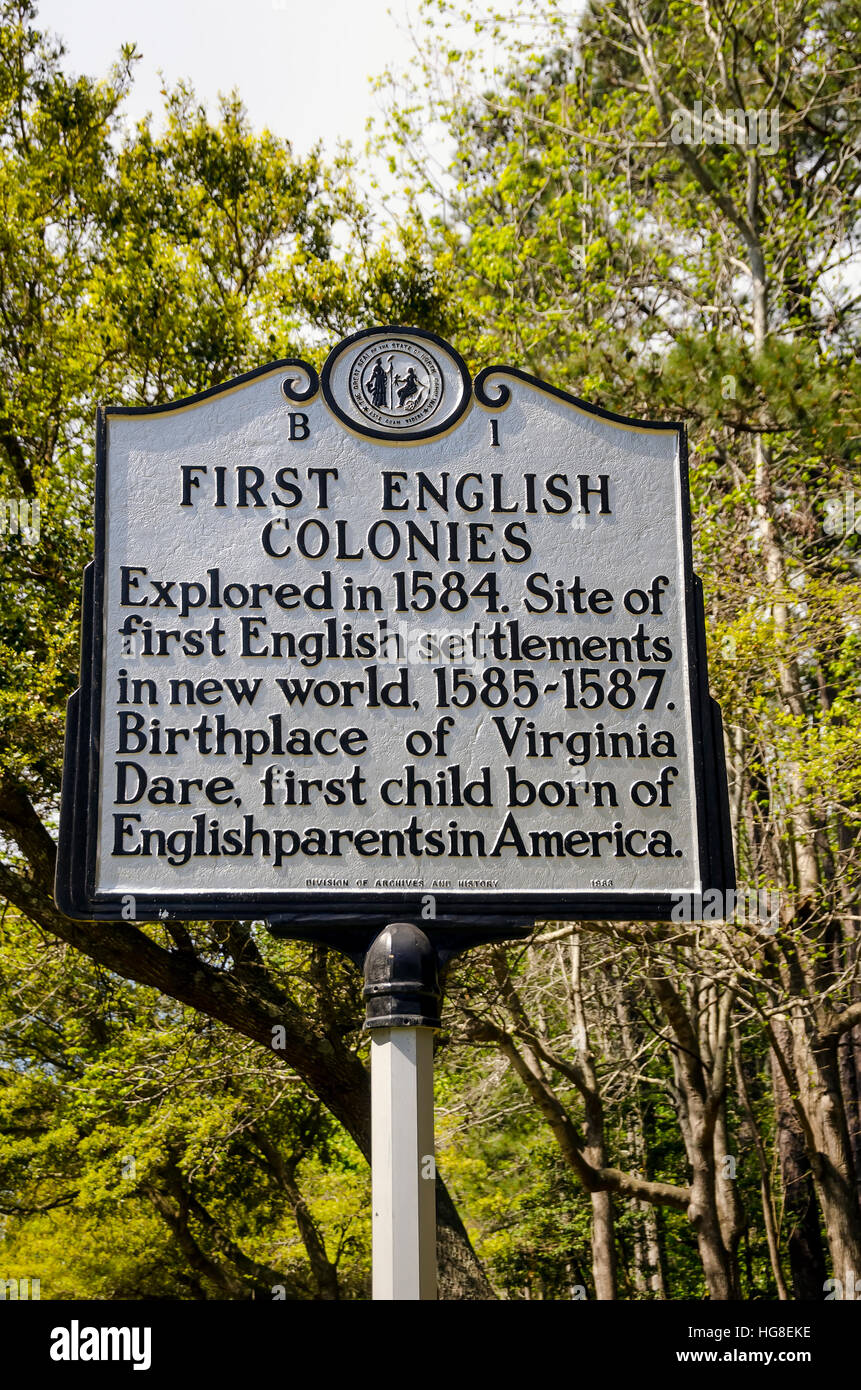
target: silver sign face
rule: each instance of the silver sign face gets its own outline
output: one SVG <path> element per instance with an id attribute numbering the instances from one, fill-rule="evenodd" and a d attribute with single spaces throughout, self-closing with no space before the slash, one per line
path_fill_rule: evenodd
<path id="1" fill-rule="evenodd" d="M 413 910 L 454 919 L 460 914 L 663 916 L 674 894 L 700 894 L 722 877 L 714 845 L 726 835 L 719 719 L 707 695 L 701 622 L 691 561 L 683 428 L 612 417 L 512 368 L 491 368 L 472 382 L 455 349 L 429 334 L 391 327 L 356 335 L 333 349 L 319 379 L 305 363 L 280 363 L 171 408 L 103 411 L 100 427 L 96 565 L 88 587 L 82 684 L 70 708 L 58 900 L 73 915 L 135 915 L 264 915 L 299 905 L 309 912 Z"/>

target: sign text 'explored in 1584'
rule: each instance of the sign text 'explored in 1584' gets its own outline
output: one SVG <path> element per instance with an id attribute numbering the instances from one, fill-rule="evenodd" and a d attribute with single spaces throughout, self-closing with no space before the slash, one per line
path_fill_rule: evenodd
<path id="1" fill-rule="evenodd" d="M 708 694 L 702 602 L 692 563 L 684 428 L 614 416 L 506 365 L 488 367 L 472 381 L 460 356 L 434 334 L 384 327 L 357 334 L 333 348 L 320 376 L 303 361 L 278 362 L 171 406 L 102 409 L 98 418 L 95 558 L 85 579 L 81 684 L 69 707 L 57 891 L 61 910 L 82 918 L 226 917 L 390 921 L 394 915 L 499 919 L 668 917 L 677 896 L 731 887 L 733 876 L 719 711 Z"/>

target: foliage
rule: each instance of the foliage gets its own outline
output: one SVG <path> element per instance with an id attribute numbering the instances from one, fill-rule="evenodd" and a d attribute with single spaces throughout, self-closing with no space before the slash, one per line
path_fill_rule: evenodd
<path id="1" fill-rule="evenodd" d="M 163 130 L 121 121 L 136 56 L 128 49 L 106 81 L 66 77 L 61 47 L 40 33 L 31 0 L 4 0 L 0 14 L 0 470 L 5 497 L 41 506 L 39 535 L 3 530 L 0 626 L 0 891 L 7 902 L 0 959 L 0 1192 L 5 1277 L 42 1275 L 44 1296 L 230 1298 L 368 1296 L 367 1088 L 358 981 L 335 954 L 279 943 L 250 923 L 88 927 L 61 919 L 50 898 L 65 698 L 76 682 L 79 577 L 87 556 L 95 401 L 158 402 L 202 388 L 275 356 L 318 355 L 332 339 L 371 322 L 412 322 L 451 337 L 475 368 L 506 359 L 621 413 L 688 422 L 697 566 L 704 579 L 713 688 L 723 707 L 739 882 L 781 894 L 779 918 L 661 928 L 635 923 L 545 924 L 529 947 L 477 950 L 453 969 L 437 1067 L 440 1164 L 493 1289 L 440 1187 L 444 1293 L 451 1297 L 566 1298 L 820 1298 L 827 1269 L 861 1268 L 861 989 L 857 925 L 861 784 L 861 478 L 858 471 L 858 9 L 846 0 L 742 11 L 717 1 L 596 0 L 577 21 L 553 0 L 500 13 L 437 2 L 422 7 L 423 60 L 394 85 L 385 141 L 403 190 L 397 218 L 380 227 L 348 162 L 295 158 L 286 140 L 253 132 L 236 97 L 211 122 L 186 87 L 167 95 Z M 706 143 L 679 121 L 696 106 L 773 113 L 757 134 Z M 450 144 L 451 166 L 441 175 L 427 135 L 436 122 Z"/>

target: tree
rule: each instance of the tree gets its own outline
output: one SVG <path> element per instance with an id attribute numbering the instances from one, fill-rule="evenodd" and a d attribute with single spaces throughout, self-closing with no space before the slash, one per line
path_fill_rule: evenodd
<path id="1" fill-rule="evenodd" d="M 97 400 L 153 403 L 209 386 L 263 360 L 302 350 L 300 335 L 331 319 L 342 274 L 332 266 L 331 229 L 336 218 L 367 221 L 343 169 L 325 170 L 317 154 L 296 161 L 284 140 L 252 133 L 238 100 L 226 100 L 214 125 L 184 87 L 169 97 L 165 132 L 157 137 L 146 122 L 124 135 L 119 118 L 135 55 L 128 49 L 107 83 L 65 77 L 60 46 L 38 32 L 32 0 L 6 0 L 0 12 L 0 193 L 4 213 L 0 245 L 0 462 L 5 494 L 40 509 L 40 524 L 2 537 L 2 567 L 7 596 L 0 619 L 0 826 L 6 847 L 0 867 L 0 894 L 34 925 L 129 981 L 152 988 L 270 1049 L 277 1027 L 282 1056 L 369 1155 L 368 1074 L 357 1052 L 357 1011 L 338 1004 L 338 965 L 319 961 L 312 972 L 314 1007 L 296 1002 L 276 948 L 253 923 L 168 925 L 150 930 L 125 924 L 98 926 L 68 921 L 53 906 L 54 843 L 65 699 L 75 684 L 79 581 L 90 547 L 87 521 L 92 473 L 92 411 Z M 354 279 L 355 302 L 364 313 L 376 293 L 387 306 L 433 298 L 422 274 L 392 246 L 378 245 Z M 491 1295 L 456 1212 L 440 1183 L 440 1246 L 443 1291 Z"/>
<path id="2" fill-rule="evenodd" d="M 22 1145 L 1 1177 L 52 1209 L 12 1218 L 19 1242 L 52 1241 L 46 1223 L 90 1219 L 89 1197 L 110 1212 L 120 1123 L 116 1079 L 135 1097 L 152 1164 L 141 1169 L 136 1250 L 166 1250 L 186 1293 L 255 1289 L 280 1272 L 299 1296 L 323 1296 L 358 1173 L 353 1158 L 324 1180 L 318 1154 L 368 1152 L 368 1104 L 356 976 L 334 955 L 274 942 L 254 923 L 89 926 L 63 920 L 50 901 L 64 698 L 75 683 L 78 575 L 86 557 L 91 415 L 96 398 L 155 401 L 196 389 L 278 354 L 315 356 L 318 339 L 386 319 L 439 329 L 478 367 L 506 359 L 611 409 L 688 421 L 697 566 L 705 582 L 712 682 L 724 709 L 737 864 L 746 895 L 734 922 L 546 924 L 529 947 L 476 951 L 454 967 L 439 1054 L 440 1158 L 498 1288 L 516 1297 L 821 1297 L 826 1276 L 861 1268 L 861 997 L 858 942 L 861 632 L 858 475 L 858 13 L 846 3 L 739 12 L 726 4 L 608 0 L 574 21 L 553 1 L 518 8 L 528 32 L 485 10 L 474 21 L 502 56 L 495 73 L 476 78 L 446 3 L 432 5 L 426 91 L 400 92 L 387 139 L 411 170 L 406 212 L 387 234 L 374 223 L 346 165 L 294 160 L 284 142 L 252 134 L 235 100 L 213 125 L 183 89 L 170 96 L 165 133 L 117 126 L 134 55 L 104 85 L 64 79 L 60 52 L 36 32 L 32 4 L 5 4 L 1 54 L 0 465 L 9 497 L 41 506 L 41 523 L 2 536 L 3 573 L 13 597 L 0 614 L 0 888 L 20 943 L 7 948 L 6 1016 L 17 1018 L 5 1091 L 7 1128 Z M 62 1087 L 46 1081 L 45 1064 L 84 1066 L 105 1101 L 105 1151 L 78 1168 L 68 1139 L 84 1122 Z M 494 1296 L 443 1187 L 440 1199 L 443 1289 L 454 1296 Z M 214 1076 L 239 1123 L 210 1175 L 194 1167 L 214 1116 L 187 1099 L 190 1078 Z M 246 1161 L 297 1252 L 286 1268 L 259 1233 L 233 1178 Z M 139 1051 L 151 1034 L 155 996 L 163 1018 L 157 1066 L 170 1075 L 167 1143 Z M 105 971 L 115 974 L 132 1035 L 108 1078 L 116 1018 L 89 997 Z M 451 177 L 432 174 L 424 134 L 441 115 L 454 145 Z M 284 1070 L 301 1079 L 300 1099 L 260 1122 L 261 1095 Z M 20 955 L 31 931 L 52 944 L 48 979 L 30 985 Z M 69 996 L 90 1035 L 74 1057 L 55 1037 Z M 245 1038 L 262 1047 L 261 1077 L 228 1078 Z M 173 1069 L 166 1059 L 182 1030 L 200 1028 L 191 1063 Z M 331 1139 L 327 1119 L 302 1148 L 322 1102 L 351 1137 Z M 25 1027 L 15 991 L 32 988 L 40 1021 Z M 361 1287 L 361 1255 L 338 1283 L 346 1297 Z M 349 253 L 331 251 L 334 221 L 348 226 Z M 131 1288 L 144 1262 L 118 1267 L 116 1287 Z M 70 997 L 61 987 L 66 954 L 80 965 Z"/>
<path id="3" fill-rule="evenodd" d="M 367 1172 L 359 1154 L 317 1100 L 279 1059 L 168 999 L 119 980 L 7 911 L 3 929 L 3 975 L 0 984 L 3 1066 L 0 1070 L 0 1112 L 5 1140 L 0 1167 L 0 1210 L 6 1218 L 5 1260 L 29 1274 L 35 1246 L 43 1297 L 337 1298 L 367 1296 Z M 282 948 L 299 990 L 303 972 L 295 947 Z"/>
<path id="4" fill-rule="evenodd" d="M 852 4 L 788 6 L 743 12 L 722 3 L 657 5 L 631 0 L 592 5 L 575 25 L 552 0 L 540 9 L 547 46 L 529 50 L 505 15 L 473 11 L 475 32 L 506 44 L 511 64 L 478 79 L 451 73 L 473 57 L 463 47 L 431 52 L 423 71 L 434 106 L 455 145 L 450 179 L 428 223 L 441 265 L 461 269 L 461 321 L 476 362 L 506 358 L 605 406 L 650 417 L 686 418 L 692 435 L 695 533 L 711 625 L 713 679 L 726 716 L 738 866 L 745 885 L 781 894 L 780 929 L 764 934 L 755 923 L 704 938 L 708 971 L 720 996 L 721 1046 L 715 1054 L 682 1003 L 699 995 L 689 972 L 704 968 L 698 952 L 681 965 L 681 979 L 645 964 L 645 977 L 669 1024 L 684 1106 L 678 1112 L 690 1158 L 692 1102 L 705 1107 L 699 1147 L 708 1171 L 721 1161 L 720 1097 L 727 1083 L 733 1019 L 766 1032 L 787 1205 L 808 1214 L 807 1172 L 815 1189 L 835 1275 L 859 1263 L 859 990 L 857 933 L 859 818 L 858 534 L 848 519 L 857 478 L 858 294 L 859 82 L 855 57 L 860 17 Z M 393 116 L 389 128 L 426 199 L 439 191 L 408 100 Z M 713 1236 L 712 1296 L 727 1297 L 735 1286 L 733 1214 L 696 1217 Z M 821 1285 L 812 1238 L 789 1241 L 795 1294 Z M 505 1043 L 514 1066 L 537 1072 L 509 1033 Z M 458 6 L 442 5 L 443 14 L 469 20 Z M 537 1060 L 534 1019 L 526 1028 Z"/>

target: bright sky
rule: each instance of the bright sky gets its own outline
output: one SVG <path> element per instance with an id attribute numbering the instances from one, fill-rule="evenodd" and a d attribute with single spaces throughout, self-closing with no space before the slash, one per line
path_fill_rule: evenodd
<path id="1" fill-rule="evenodd" d="M 320 137 L 332 153 L 338 138 L 349 138 L 360 148 L 365 139 L 365 120 L 379 109 L 368 82 L 390 63 L 403 68 L 414 50 L 405 25 L 418 12 L 415 0 L 141 0 L 39 0 L 39 25 L 63 37 L 68 51 L 66 62 L 74 72 L 105 76 L 124 42 L 134 41 L 142 54 L 127 111 L 132 118 L 161 109 L 159 69 L 169 86 L 186 77 L 214 115 L 218 93 L 237 87 L 256 128 L 267 127 L 290 140 L 299 155 Z"/>

